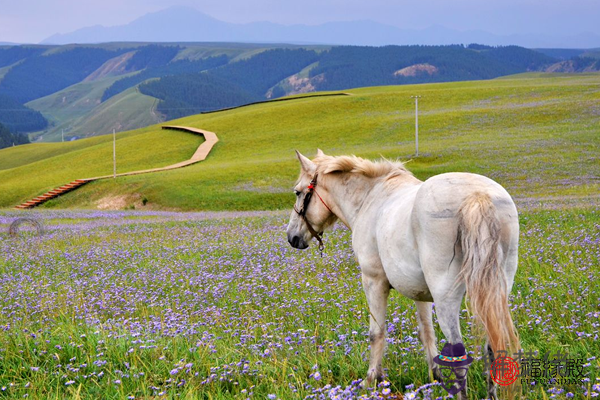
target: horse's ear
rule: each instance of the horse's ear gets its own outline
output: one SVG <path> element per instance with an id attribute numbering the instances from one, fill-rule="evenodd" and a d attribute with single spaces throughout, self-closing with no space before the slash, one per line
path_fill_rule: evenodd
<path id="1" fill-rule="evenodd" d="M 312 174 L 316 171 L 316 165 L 309 159 L 296 150 L 297 157 L 301 165 L 302 172 L 303 171 Z"/>
<path id="2" fill-rule="evenodd" d="M 321 149 L 317 149 L 317 156 L 325 156 L 325 154 Z"/>

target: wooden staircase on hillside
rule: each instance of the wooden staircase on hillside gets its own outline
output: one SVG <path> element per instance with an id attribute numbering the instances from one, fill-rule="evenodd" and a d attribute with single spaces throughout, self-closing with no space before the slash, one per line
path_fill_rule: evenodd
<path id="1" fill-rule="evenodd" d="M 218 141 L 217 135 L 213 132 L 203 130 L 196 128 L 181 126 L 172 126 L 163 126 L 162 129 L 184 131 L 204 136 L 205 141 L 201 143 L 190 159 L 174 164 L 162 167 L 144 170 L 134 171 L 116 174 L 117 177 L 127 176 L 154 172 L 165 171 L 173 169 L 180 168 L 205 160 L 213 147 Z M 97 177 L 75 180 L 65 185 L 61 186 L 33 199 L 18 205 L 14 208 L 21 209 L 27 209 L 35 207 L 51 199 L 59 196 L 75 189 L 89 182 L 102 179 L 114 178 L 115 175 L 106 175 Z"/>
<path id="2" fill-rule="evenodd" d="M 57 197 L 61 195 L 77 188 L 89 182 L 91 180 L 83 179 L 78 179 L 69 183 L 54 189 L 39 196 L 26 202 L 16 206 L 15 208 L 21 209 L 25 209 L 32 208 L 41 204 L 53 198 Z"/>

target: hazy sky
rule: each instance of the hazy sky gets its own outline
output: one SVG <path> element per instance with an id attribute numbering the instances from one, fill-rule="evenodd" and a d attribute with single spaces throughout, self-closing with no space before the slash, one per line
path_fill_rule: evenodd
<path id="1" fill-rule="evenodd" d="M 586 32 L 600 33 L 600 0 L 430 0 L 367 0 L 145 0 L 0 0 L 0 41 L 36 43 L 55 33 L 66 33 L 86 26 L 97 25 L 111 26 L 125 24 L 145 14 L 175 5 L 192 6 L 216 18 L 229 22 L 239 22 L 268 21 L 285 24 L 317 24 L 329 21 L 368 19 L 405 28 L 423 28 L 433 25 L 440 25 L 459 30 L 478 29 L 501 35 L 536 33 L 565 36 Z"/>

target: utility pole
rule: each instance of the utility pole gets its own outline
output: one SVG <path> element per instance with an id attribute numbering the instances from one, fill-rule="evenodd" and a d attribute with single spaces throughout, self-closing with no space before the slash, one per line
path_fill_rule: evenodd
<path id="1" fill-rule="evenodd" d="M 64 142 L 64 129 L 62 129 L 62 142 Z"/>
<path id="2" fill-rule="evenodd" d="M 412 96 L 410 97 L 415 99 L 415 139 L 416 153 L 416 157 L 420 156 L 419 155 L 418 144 L 418 99 L 422 96 Z"/>
<path id="3" fill-rule="evenodd" d="M 114 128 L 113 130 L 113 177 L 115 180 L 116 176 L 116 133 Z"/>

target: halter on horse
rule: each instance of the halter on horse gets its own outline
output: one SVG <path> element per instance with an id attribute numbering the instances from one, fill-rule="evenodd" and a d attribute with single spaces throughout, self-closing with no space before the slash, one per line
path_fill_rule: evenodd
<path id="1" fill-rule="evenodd" d="M 324 247 L 322 238 L 324 233 L 315 231 L 311 224 L 306 217 L 306 213 L 314 192 L 322 203 L 333 215 L 333 213 L 316 190 L 318 174 L 315 174 L 314 178 L 310 182 L 307 188 L 307 194 L 306 192 L 303 202 L 302 207 L 299 211 L 294 204 L 294 210 L 304 221 L 308 229 L 312 236 L 316 238 L 319 244 L 319 249 L 322 256 L 322 251 Z M 290 244 L 295 247 L 293 243 Z"/>

